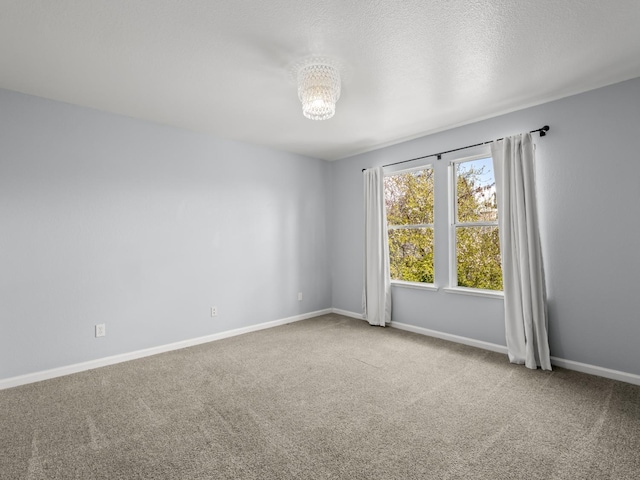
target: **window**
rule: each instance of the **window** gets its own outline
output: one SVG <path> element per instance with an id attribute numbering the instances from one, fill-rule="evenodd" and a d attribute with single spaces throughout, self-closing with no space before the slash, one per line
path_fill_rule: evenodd
<path id="1" fill-rule="evenodd" d="M 434 172 L 431 166 L 387 174 L 384 180 L 385 198 L 387 217 L 391 280 L 411 282 L 434 283 L 434 230 L 433 226 L 434 204 Z"/>
<path id="2" fill-rule="evenodd" d="M 502 277 L 498 230 L 498 221 L 495 182 L 492 157 L 486 156 L 457 160 L 451 164 L 452 200 L 451 211 L 452 221 L 450 242 L 452 254 L 450 280 L 452 286 L 489 290 L 502 290 Z"/>

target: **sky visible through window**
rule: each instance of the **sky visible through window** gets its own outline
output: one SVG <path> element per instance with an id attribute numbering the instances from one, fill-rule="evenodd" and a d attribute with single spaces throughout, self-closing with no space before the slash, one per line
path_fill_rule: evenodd
<path id="1" fill-rule="evenodd" d="M 492 158 L 488 157 L 472 161 L 460 163 L 458 167 L 458 172 L 461 174 L 468 172 L 472 168 L 476 169 L 476 171 L 482 171 L 483 173 L 477 177 L 477 185 L 484 187 L 495 183 Z"/>

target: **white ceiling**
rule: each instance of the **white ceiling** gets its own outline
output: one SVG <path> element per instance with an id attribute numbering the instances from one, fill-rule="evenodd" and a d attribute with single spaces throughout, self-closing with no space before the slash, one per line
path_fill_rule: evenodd
<path id="1" fill-rule="evenodd" d="M 631 0 L 97 0 L 0 0 L 0 87 L 201 132 L 333 160 L 631 78 L 640 76 L 640 0 Z M 335 117 L 324 122 L 304 119 L 289 69 L 297 60 L 311 54 L 329 55 L 344 63 L 342 90 Z"/>

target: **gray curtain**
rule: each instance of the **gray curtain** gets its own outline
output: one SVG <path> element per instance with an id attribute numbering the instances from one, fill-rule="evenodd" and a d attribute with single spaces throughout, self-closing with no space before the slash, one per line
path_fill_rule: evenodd
<path id="1" fill-rule="evenodd" d="M 363 317 L 372 325 L 384 326 L 391 321 L 391 292 L 389 258 L 386 215 L 384 196 L 384 173 L 382 167 L 377 167 L 364 170 L 365 229 L 364 266 Z"/>
<path id="2" fill-rule="evenodd" d="M 505 138 L 492 143 L 491 147 L 495 171 L 504 292 L 506 340 L 510 361 L 534 369 L 539 366 L 546 370 L 551 370 L 548 336 L 548 324 L 543 262 L 539 234 L 535 189 L 534 160 L 535 148 L 530 133 Z"/>

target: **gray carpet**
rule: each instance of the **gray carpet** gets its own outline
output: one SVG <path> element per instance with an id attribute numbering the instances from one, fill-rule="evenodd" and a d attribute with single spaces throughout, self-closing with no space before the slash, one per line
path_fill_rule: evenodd
<path id="1" fill-rule="evenodd" d="M 0 391 L 0 478 L 5 479 L 456 479 L 640 479 L 640 387 L 561 369 L 551 372 L 533 371 L 509 364 L 503 355 L 396 330 L 369 326 L 364 322 L 331 315 L 30 385 Z"/>

